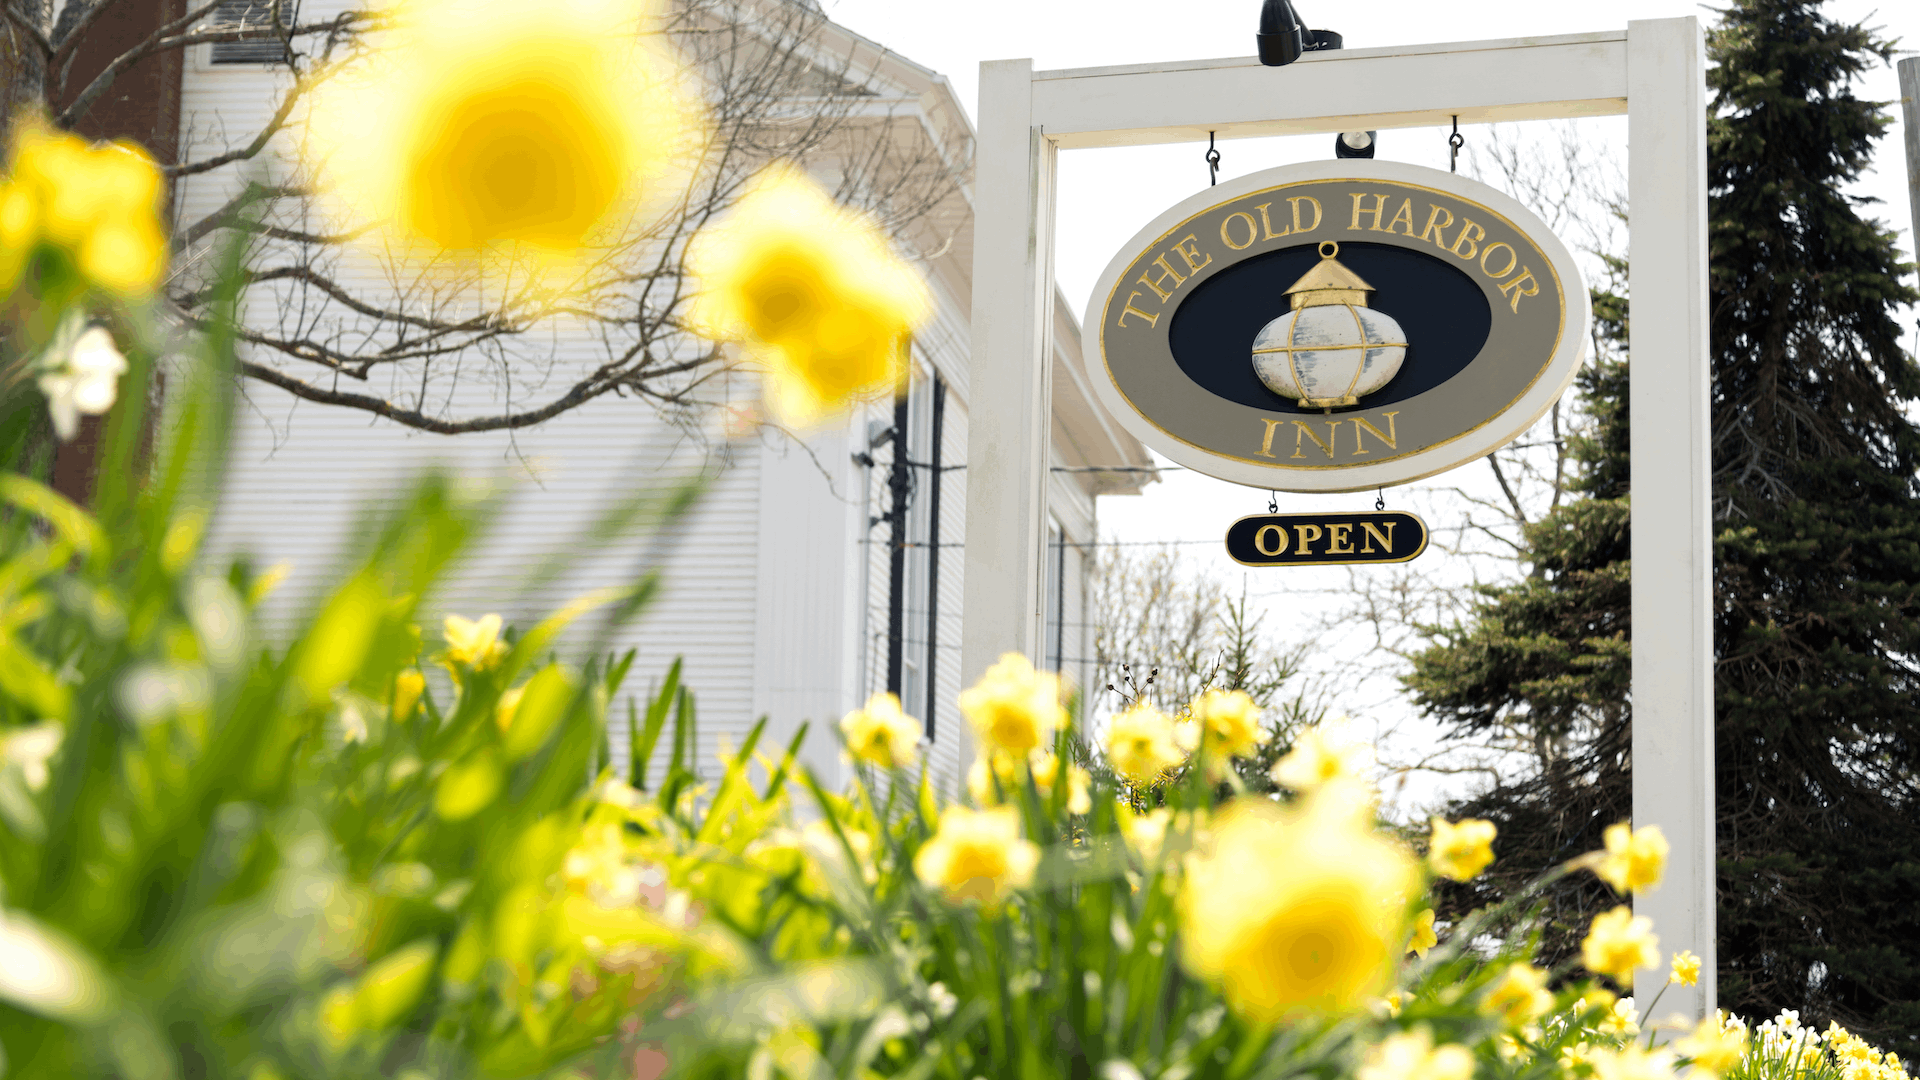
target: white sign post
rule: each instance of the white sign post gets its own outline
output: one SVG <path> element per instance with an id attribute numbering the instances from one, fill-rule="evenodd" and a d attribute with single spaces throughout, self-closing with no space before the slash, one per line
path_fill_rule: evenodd
<path id="1" fill-rule="evenodd" d="M 987 61 L 980 72 L 962 676 L 974 679 L 1006 650 L 1040 659 L 1049 426 L 1056 161 L 1060 149 L 1178 142 L 1412 127 L 1627 114 L 1629 120 L 1631 375 L 1634 822 L 1661 825 L 1673 848 L 1664 885 L 1634 904 L 1654 921 L 1665 953 L 1688 948 L 1704 960 L 1699 987 L 1669 987 L 1659 1010 L 1700 1018 L 1715 1009 L 1715 918 L 1710 479 L 1708 412 L 1705 51 L 1696 18 L 1633 21 L 1626 32 L 1309 53 L 1288 67 L 1266 68 L 1253 58 L 1035 72 L 1030 60 Z M 1648 1003 L 1665 982 L 1665 971 L 1640 973 L 1637 998 Z"/>

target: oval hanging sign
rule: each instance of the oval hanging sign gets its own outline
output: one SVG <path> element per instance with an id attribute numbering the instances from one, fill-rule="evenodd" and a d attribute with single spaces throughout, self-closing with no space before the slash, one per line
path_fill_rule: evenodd
<path id="1" fill-rule="evenodd" d="M 1177 463 L 1215 477 L 1251 486 L 1299 492 L 1355 491 L 1406 483 L 1474 461 L 1518 437 L 1549 409 L 1572 381 L 1584 352 L 1591 310 L 1584 280 L 1566 248 L 1536 216 L 1508 196 L 1464 177 L 1401 163 L 1343 160 L 1280 167 L 1223 183 L 1177 204 L 1136 235 L 1105 270 L 1087 309 L 1098 322 L 1097 392 L 1114 416 L 1135 436 Z"/>

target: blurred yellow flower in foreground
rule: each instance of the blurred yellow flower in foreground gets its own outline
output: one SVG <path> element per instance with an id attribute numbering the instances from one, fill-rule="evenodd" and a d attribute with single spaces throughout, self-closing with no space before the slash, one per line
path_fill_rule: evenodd
<path id="1" fill-rule="evenodd" d="M 1407 951 L 1414 953 L 1420 958 L 1424 958 L 1430 949 L 1438 943 L 1435 927 L 1435 910 L 1428 908 L 1418 913 L 1415 918 L 1412 932 Z"/>
<path id="2" fill-rule="evenodd" d="M 16 123 L 8 177 L 0 186 L 0 295 L 17 287 L 37 252 L 50 248 L 60 259 L 53 272 L 69 267 L 79 276 L 66 287 L 76 294 L 89 286 L 123 299 L 140 299 L 152 293 L 164 275 L 168 247 L 160 219 L 163 185 L 159 169 L 147 152 L 128 140 L 92 145 L 72 133 L 50 129 L 42 118 L 27 116 Z M 62 305 L 73 297 L 56 297 Z"/>
<path id="3" fill-rule="evenodd" d="M 567 265 L 603 254 L 656 195 L 658 183 L 697 140 L 698 114 L 684 75 L 655 27 L 655 5 L 645 0 L 554 0 L 534 5 L 507 0 L 398 0 L 370 58 L 334 72 L 313 90 L 305 154 L 323 190 L 354 226 L 371 227 L 370 239 L 410 254 L 525 257 L 535 265 Z"/>
<path id="4" fill-rule="evenodd" d="M 1701 958 L 1689 950 L 1680 950 L 1671 956 L 1671 971 L 1668 982 L 1690 987 L 1697 985 L 1702 963 Z"/>
<path id="5" fill-rule="evenodd" d="M 914 860 L 915 873 L 924 884 L 941 890 L 950 902 L 978 901 L 991 905 L 1005 899 L 1013 889 L 1028 886 L 1039 860 L 1039 848 L 1022 837 L 1019 816 L 1010 806 L 977 811 L 951 806 L 941 816 L 937 833 L 921 847 Z"/>
<path id="6" fill-rule="evenodd" d="M 1135 784 L 1150 784 L 1185 761 L 1185 756 L 1175 742 L 1173 722 L 1163 713 L 1146 703 L 1138 703 L 1109 719 L 1105 742 L 1106 758 L 1115 773 Z"/>
<path id="7" fill-rule="evenodd" d="M 1605 853 L 1595 872 L 1618 892 L 1637 893 L 1654 888 L 1661 879 L 1670 846 L 1657 825 L 1649 825 L 1636 830 L 1623 821 L 1609 827 L 1604 832 Z"/>
<path id="8" fill-rule="evenodd" d="M 1668 1050 L 1646 1050 L 1630 1045 L 1618 1050 L 1595 1049 L 1587 1059 L 1598 1080 L 1673 1080 L 1674 1055 Z"/>
<path id="9" fill-rule="evenodd" d="M 506 645 L 498 639 L 503 623 L 498 613 L 490 613 L 477 620 L 471 621 L 457 615 L 447 616 L 444 622 L 445 658 L 451 663 L 462 664 L 474 669 L 482 669 L 490 666 L 505 656 Z"/>
<path id="10" fill-rule="evenodd" d="M 884 232 L 868 217 L 838 205 L 799 169 L 776 165 L 755 178 L 729 214 L 695 238 L 688 250 L 688 266 L 700 284 L 688 320 L 708 337 L 747 342 L 764 370 L 763 397 L 768 410 L 781 422 L 804 427 L 855 402 L 875 399 L 905 389 L 907 336 L 931 311 L 931 298 L 919 274 L 892 252 Z"/>
<path id="11" fill-rule="evenodd" d="M 884 692 L 871 696 L 864 708 L 846 714 L 839 724 L 849 753 L 856 759 L 884 768 L 904 768 L 913 765 L 917 756 L 917 745 L 922 729 L 919 721 L 903 712 L 899 699 L 894 694 Z"/>
<path id="12" fill-rule="evenodd" d="M 1059 680 L 1055 674 L 1036 671 L 1023 654 L 1006 653 L 973 686 L 959 693 L 957 704 L 982 744 L 982 752 L 1004 751 L 1021 758 L 1052 743 L 1055 730 L 1066 726 L 1068 718 L 1059 701 Z"/>
<path id="13" fill-rule="evenodd" d="M 403 720 L 410 717 L 424 693 L 426 684 L 424 674 L 417 669 L 411 668 L 402 671 L 396 676 L 392 702 L 392 719 Z"/>
<path id="14" fill-rule="evenodd" d="M 1276 783 L 1302 793 L 1311 792 L 1330 782 L 1361 782 L 1371 761 L 1370 749 L 1351 737 L 1344 725 L 1336 721 L 1307 728 L 1299 733 L 1289 753 L 1278 761 L 1269 774 Z"/>
<path id="15" fill-rule="evenodd" d="M 1476 876 L 1494 860 L 1491 844 L 1498 834 L 1494 823 L 1480 819 L 1464 819 L 1457 823 L 1450 823 L 1435 816 L 1431 821 L 1431 835 L 1428 862 L 1436 874 L 1464 883 Z"/>
<path id="16" fill-rule="evenodd" d="M 1474 1059 L 1468 1048 L 1455 1044 L 1433 1045 L 1430 1033 L 1423 1027 L 1393 1035 L 1370 1049 L 1356 1075 L 1358 1080 L 1469 1080 L 1473 1073 Z"/>
<path id="17" fill-rule="evenodd" d="M 1200 727 L 1202 748 L 1207 755 L 1220 758 L 1248 756 L 1271 739 L 1271 734 L 1260 726 L 1260 707 L 1242 690 L 1225 691 L 1211 690 L 1200 696 L 1192 705 L 1192 716 Z"/>
<path id="18" fill-rule="evenodd" d="M 1246 1019 L 1263 1023 L 1302 1013 L 1336 1013 L 1364 1006 L 1383 993 L 1406 933 L 1401 912 L 1415 880 L 1414 862 L 1404 848 L 1376 834 L 1364 806 L 1335 789 L 1284 809 L 1266 801 L 1242 800 L 1231 803 L 1211 827 L 1211 848 L 1191 858 L 1183 891 L 1181 938 L 1185 965 L 1197 976 L 1220 986 L 1229 1006 Z"/>
<path id="19" fill-rule="evenodd" d="M 1499 1016 L 1511 1027 L 1520 1027 L 1532 1022 L 1553 1008 L 1554 996 L 1546 987 L 1549 972 L 1522 962 L 1512 964 L 1493 984 L 1481 1004 L 1481 1012 Z"/>
<path id="20" fill-rule="evenodd" d="M 1742 1028 L 1725 1026 L 1717 1015 L 1701 1020 L 1690 1036 L 1677 1040 L 1674 1044 L 1675 1051 L 1690 1060 L 1695 1069 L 1714 1075 L 1722 1074 L 1735 1068 L 1743 1057 L 1747 1047 L 1747 1034 Z"/>
<path id="21" fill-rule="evenodd" d="M 1631 985 L 1634 970 L 1638 968 L 1651 969 L 1659 966 L 1658 938 L 1651 932 L 1651 921 L 1644 917 L 1635 917 L 1627 906 L 1622 905 L 1593 918 L 1588 934 L 1582 943 L 1583 964 L 1592 972 L 1610 975 L 1623 985 Z"/>
<path id="22" fill-rule="evenodd" d="M 1003 752 L 996 752 L 976 759 L 968 773 L 968 791 L 978 806 L 990 806 L 1002 801 L 994 788 L 997 777 L 1000 794 L 1015 798 L 1027 775 L 1031 775 L 1037 793 L 1043 802 L 1050 801 L 1060 769 L 1059 761 L 1051 752 L 1037 750 L 1029 754 L 1024 773 L 1019 760 Z M 1065 809 L 1070 814 L 1083 815 L 1091 811 L 1091 777 L 1086 769 L 1069 761 L 1066 766 L 1067 790 Z"/>

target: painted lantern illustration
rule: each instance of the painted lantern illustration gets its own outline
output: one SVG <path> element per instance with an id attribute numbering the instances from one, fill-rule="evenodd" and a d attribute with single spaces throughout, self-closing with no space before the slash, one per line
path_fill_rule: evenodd
<path id="1" fill-rule="evenodd" d="M 1367 296 L 1374 288 L 1337 260 L 1338 244 L 1330 241 L 1319 244 L 1321 261 L 1286 290 L 1293 309 L 1265 325 L 1253 342 L 1252 359 L 1258 377 L 1271 390 L 1311 408 L 1329 409 L 1357 405 L 1360 398 L 1381 388 L 1400 370 L 1408 344 L 1403 330 L 1393 318 L 1367 307 Z"/>

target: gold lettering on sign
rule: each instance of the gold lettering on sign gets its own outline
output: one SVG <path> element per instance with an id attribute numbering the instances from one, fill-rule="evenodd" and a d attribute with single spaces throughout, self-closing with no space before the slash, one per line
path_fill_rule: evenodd
<path id="1" fill-rule="evenodd" d="M 1299 458 L 1304 457 L 1302 439 L 1303 435 L 1322 449 L 1331 460 L 1335 455 L 1335 446 L 1337 439 L 1338 421 L 1328 421 L 1329 433 L 1327 441 L 1322 441 L 1304 421 L 1292 420 L 1296 430 L 1296 449 L 1291 458 Z"/>
<path id="2" fill-rule="evenodd" d="M 1174 250 L 1182 256 L 1191 270 L 1196 273 L 1212 262 L 1212 254 L 1205 254 L 1204 259 L 1198 258 L 1203 254 L 1197 250 L 1197 236 L 1190 234 L 1175 245 Z"/>
<path id="3" fill-rule="evenodd" d="M 1441 235 L 1445 228 L 1449 227 L 1455 222 L 1451 211 L 1438 205 L 1430 204 L 1430 213 L 1425 226 L 1418 238 L 1421 242 L 1431 238 L 1436 245 L 1444 250 L 1446 245 Z M 1446 218 L 1440 221 L 1442 215 Z"/>
<path id="4" fill-rule="evenodd" d="M 1480 264 L 1483 271 L 1491 278 L 1498 279 L 1505 277 L 1512 272 L 1519 262 L 1517 253 L 1512 246 L 1504 242 L 1497 242 L 1486 247 L 1480 256 Z M 1507 251 L 1507 259 L 1505 267 L 1497 272 L 1493 271 L 1489 265 L 1490 258 L 1495 251 L 1503 248 Z"/>
<path id="5" fill-rule="evenodd" d="M 1384 231 L 1391 233 L 1396 231 L 1396 227 L 1404 221 L 1406 227 L 1401 231 L 1403 235 L 1412 236 L 1414 227 L 1411 198 L 1403 199 L 1403 204 L 1388 223 Z"/>
<path id="6" fill-rule="evenodd" d="M 1262 554 L 1270 557 L 1282 555 L 1286 552 L 1289 541 L 1288 535 L 1284 527 L 1268 523 L 1255 532 L 1254 547 Z M 1269 533 L 1277 540 L 1276 545 L 1270 548 L 1265 541 Z"/>
<path id="7" fill-rule="evenodd" d="M 1354 526 L 1349 523 L 1329 523 L 1327 527 L 1329 544 L 1326 550 L 1325 554 L 1352 554 L 1354 550 L 1348 538 L 1348 534 Z"/>
<path id="8" fill-rule="evenodd" d="M 1388 195 L 1383 193 L 1371 195 L 1376 204 L 1369 209 L 1362 206 L 1362 200 L 1369 197 L 1364 193 L 1355 192 L 1350 194 L 1353 201 L 1353 213 L 1349 231 L 1361 229 L 1360 221 L 1363 214 L 1370 214 L 1372 219 L 1370 227 L 1371 231 L 1388 231 L 1381 228 L 1381 224 Z"/>
<path id="9" fill-rule="evenodd" d="M 1152 265 L 1160 268 L 1163 272 L 1157 280 L 1163 283 L 1170 277 L 1174 284 L 1170 287 L 1164 288 L 1149 277 L 1149 273 L 1144 273 L 1137 279 L 1154 291 L 1163 304 L 1172 294 L 1172 290 L 1177 288 L 1187 280 L 1169 264 L 1164 254 L 1155 259 Z"/>
<path id="10" fill-rule="evenodd" d="M 1220 234 L 1222 242 L 1233 250 L 1242 250 L 1252 245 L 1259 237 L 1258 227 L 1250 214 L 1243 211 L 1228 215 L 1221 223 Z M 1229 227 L 1236 219 L 1245 220 L 1247 237 L 1244 243 L 1234 243 Z M 1260 207 L 1264 217 L 1265 206 Z"/>
<path id="11" fill-rule="evenodd" d="M 1386 530 L 1384 535 L 1373 522 L 1362 522 L 1363 536 L 1363 547 L 1361 553 L 1370 554 L 1376 552 L 1372 542 L 1377 539 L 1387 553 L 1391 553 L 1393 548 L 1392 535 L 1397 522 L 1390 521 L 1383 523 Z"/>
<path id="12" fill-rule="evenodd" d="M 1538 295 L 1539 287 L 1530 270 L 1523 265 L 1520 276 L 1500 287 L 1500 291 L 1504 295 L 1511 293 L 1511 310 L 1516 314 L 1521 297 Z M 1522 290 L 1521 285 L 1528 285 Z"/>
<path id="13" fill-rule="evenodd" d="M 1298 554 L 1305 555 L 1311 554 L 1309 547 L 1311 543 L 1321 538 L 1323 534 L 1320 526 L 1311 524 L 1294 525 L 1298 540 L 1296 547 Z"/>
<path id="14" fill-rule="evenodd" d="M 1156 326 L 1158 315 L 1147 313 L 1132 306 L 1133 300 L 1142 294 L 1136 290 L 1130 292 L 1127 302 L 1123 306 L 1123 310 L 1116 323 L 1118 327 L 1123 327 L 1125 318 L 1129 315 L 1137 316 L 1147 320 L 1150 327 Z"/>
<path id="15" fill-rule="evenodd" d="M 1388 448 L 1397 450 L 1397 427 L 1395 419 L 1398 411 L 1381 414 L 1388 420 L 1389 427 L 1385 433 L 1363 417 L 1356 416 L 1351 418 L 1355 428 L 1355 456 L 1371 452 L 1364 447 L 1363 431 L 1369 432 L 1376 438 L 1386 444 Z"/>
<path id="16" fill-rule="evenodd" d="M 1259 454 L 1271 458 L 1276 457 L 1271 450 L 1276 427 L 1285 422 L 1281 420 L 1263 418 L 1262 421 L 1265 427 Z"/>
<path id="17" fill-rule="evenodd" d="M 1455 241 L 1448 250 L 1457 256 L 1468 261 L 1474 260 L 1478 254 L 1477 240 L 1486 239 L 1486 230 L 1469 219 L 1465 219 L 1461 229 Z M 1463 244 L 1467 250 L 1462 251 Z"/>
<path id="18" fill-rule="evenodd" d="M 1291 206 L 1292 226 L 1294 233 L 1315 231 L 1322 220 L 1321 204 L 1313 196 L 1297 196 L 1287 199 Z M 1303 225 L 1301 221 L 1301 206 L 1302 202 L 1311 204 L 1313 213 L 1312 223 Z"/>
<path id="19" fill-rule="evenodd" d="M 1281 231 L 1275 232 L 1269 218 L 1269 207 L 1273 204 L 1267 203 L 1256 207 L 1260 214 L 1263 231 L 1263 238 L 1269 240 L 1283 237 L 1289 234 L 1289 229 L 1283 224 Z"/>

